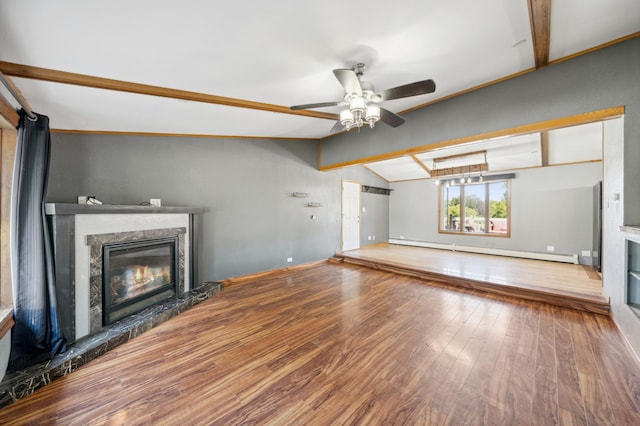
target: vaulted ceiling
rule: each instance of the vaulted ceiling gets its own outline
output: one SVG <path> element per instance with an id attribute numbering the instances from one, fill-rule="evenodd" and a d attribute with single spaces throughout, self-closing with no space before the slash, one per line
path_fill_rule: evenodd
<path id="1" fill-rule="evenodd" d="M 35 111 L 49 116 L 52 128 L 67 131 L 117 132 L 315 139 L 329 136 L 338 108 L 296 111 L 288 110 L 291 105 L 341 100 L 344 92 L 331 70 L 350 67 L 361 61 L 368 66 L 364 77 L 379 90 L 429 78 L 436 80 L 436 93 L 385 102 L 383 106 L 396 114 L 504 79 L 637 34 L 640 29 L 640 3 L 636 0 L 455 0 L 413 0 L 353 2 L 338 0 L 307 2 L 292 0 L 253 1 L 157 0 L 66 1 L 29 0 L 0 0 L 0 71 L 10 79 Z M 17 108 L 16 102 L 3 88 L 0 92 L 12 107 Z"/>

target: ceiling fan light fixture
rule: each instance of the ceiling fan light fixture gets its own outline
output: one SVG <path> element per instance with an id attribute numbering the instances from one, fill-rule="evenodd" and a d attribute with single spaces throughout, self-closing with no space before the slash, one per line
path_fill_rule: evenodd
<path id="1" fill-rule="evenodd" d="M 380 117 L 380 108 L 376 106 L 372 106 L 370 105 L 366 107 L 366 110 L 365 119 L 371 128 L 373 128 L 376 122 L 379 121 Z"/>
<path id="2" fill-rule="evenodd" d="M 363 124 L 363 120 L 365 113 L 366 107 L 366 103 L 364 98 L 360 96 L 350 98 L 349 108 L 353 116 L 354 122 L 355 127 L 361 127 Z"/>
<path id="3" fill-rule="evenodd" d="M 290 110 L 299 110 L 339 106 L 345 106 L 346 110 L 340 112 L 340 118 L 331 129 L 331 133 L 344 129 L 348 131 L 353 127 L 361 128 L 366 122 L 372 129 L 376 122 L 380 121 L 394 128 L 402 125 L 405 121 L 402 117 L 386 109 L 375 106 L 370 106 L 369 104 L 432 93 L 435 91 L 435 83 L 431 80 L 424 80 L 395 87 L 378 92 L 372 83 L 361 79 L 366 67 L 362 62 L 348 69 L 334 69 L 333 73 L 344 90 L 344 96 L 342 101 L 334 102 L 324 102 L 291 106 Z"/>
<path id="4" fill-rule="evenodd" d="M 354 122 L 354 117 L 350 109 L 346 109 L 340 112 L 340 122 L 348 131 L 353 126 Z"/>
<path id="5" fill-rule="evenodd" d="M 363 97 L 352 97 L 350 100 L 349 104 L 349 108 L 355 116 L 356 111 L 361 113 L 365 111 L 366 106 L 365 101 Z"/>

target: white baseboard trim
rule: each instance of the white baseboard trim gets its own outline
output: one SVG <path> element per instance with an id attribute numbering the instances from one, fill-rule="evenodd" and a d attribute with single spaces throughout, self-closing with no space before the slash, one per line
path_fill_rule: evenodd
<path id="1" fill-rule="evenodd" d="M 513 257 L 540 260 L 544 260 L 568 263 L 579 264 L 579 259 L 577 254 L 557 254 L 500 249 L 459 245 L 453 243 L 449 244 L 443 243 L 426 242 L 401 239 L 389 239 L 389 244 L 393 244 L 409 246 L 413 246 L 438 249 L 484 254 L 496 255 Z"/>

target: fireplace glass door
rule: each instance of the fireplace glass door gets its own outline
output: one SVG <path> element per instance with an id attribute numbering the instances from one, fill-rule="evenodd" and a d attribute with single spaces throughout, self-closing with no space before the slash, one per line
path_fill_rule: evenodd
<path id="1" fill-rule="evenodd" d="M 107 325 L 111 323 L 171 297 L 176 295 L 177 285 L 177 237 L 111 244 L 103 246 L 103 324 Z"/>

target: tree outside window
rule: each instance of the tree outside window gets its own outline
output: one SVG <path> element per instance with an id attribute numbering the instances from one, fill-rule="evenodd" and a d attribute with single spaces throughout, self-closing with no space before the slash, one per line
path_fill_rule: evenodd
<path id="1" fill-rule="evenodd" d="M 446 233 L 460 233 L 480 235 L 505 236 L 510 236 L 509 209 L 509 180 L 491 182 L 480 182 L 465 184 L 442 186 L 441 190 L 439 231 Z"/>

